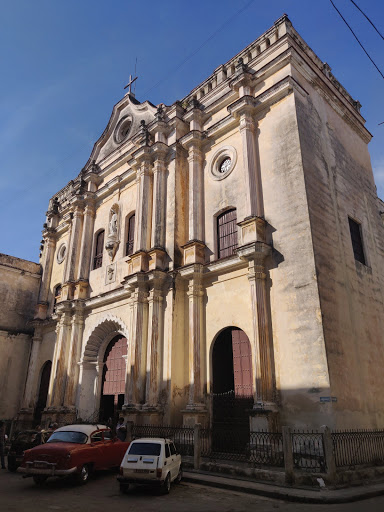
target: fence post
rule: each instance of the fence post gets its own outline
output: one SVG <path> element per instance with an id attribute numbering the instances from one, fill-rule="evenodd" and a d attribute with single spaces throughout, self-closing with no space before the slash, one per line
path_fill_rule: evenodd
<path id="1" fill-rule="evenodd" d="M 200 469 L 201 451 L 201 431 L 200 433 L 201 427 L 201 423 L 196 423 L 194 426 L 194 469 L 198 470 Z"/>
<path id="2" fill-rule="evenodd" d="M 133 432 L 134 422 L 132 421 L 127 421 L 126 424 L 126 430 L 127 428 L 126 435 L 126 440 L 127 442 L 131 442 L 133 439 Z"/>
<path id="3" fill-rule="evenodd" d="M 284 457 L 285 473 L 285 479 L 287 484 L 293 484 L 295 480 L 294 474 L 294 470 L 293 453 L 292 444 L 291 429 L 286 426 L 282 426 L 283 446 Z"/>
<path id="4" fill-rule="evenodd" d="M 332 436 L 331 431 L 327 425 L 321 428 L 323 436 L 324 451 L 325 455 L 327 471 L 327 478 L 330 482 L 334 482 L 336 478 L 336 466 L 334 454 Z"/>

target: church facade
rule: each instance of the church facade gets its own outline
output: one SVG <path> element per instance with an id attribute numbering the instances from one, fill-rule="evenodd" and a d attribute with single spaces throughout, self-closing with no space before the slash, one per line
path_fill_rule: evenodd
<path id="1" fill-rule="evenodd" d="M 285 15 L 263 35 L 221 67 L 183 99 L 170 106 L 139 102 L 128 92 L 114 108 L 109 122 L 81 173 L 50 200 L 41 249 L 42 278 L 33 326 L 34 332 L 20 422 L 90 420 L 103 422 L 117 413 L 140 424 L 208 424 L 225 421 L 243 404 L 236 420 L 249 423 L 251 429 L 287 426 L 375 427 L 384 425 L 384 399 L 379 391 L 384 360 L 383 345 L 383 225 L 367 147 L 371 136 L 359 111 L 360 106 L 333 76 L 330 67 L 319 59 L 297 33 Z"/>

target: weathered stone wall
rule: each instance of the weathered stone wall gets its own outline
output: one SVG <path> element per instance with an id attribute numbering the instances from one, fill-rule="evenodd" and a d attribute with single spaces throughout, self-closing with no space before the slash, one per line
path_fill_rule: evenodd
<path id="1" fill-rule="evenodd" d="M 384 401 L 381 391 L 381 376 L 384 363 L 383 256 L 384 231 L 378 208 L 376 193 L 366 141 L 324 101 L 319 92 L 307 84 L 308 96 L 297 100 L 297 113 L 308 203 L 316 265 L 316 274 L 319 284 L 321 308 L 331 387 L 328 395 L 335 397 L 337 401 L 332 403 L 337 428 L 363 427 L 382 427 L 384 423 Z M 354 259 L 348 220 L 348 216 L 361 223 L 362 235 L 367 264 L 363 265 Z"/>
<path id="2" fill-rule="evenodd" d="M 0 313 L 0 419 L 12 419 L 19 410 L 23 396 L 33 330 L 28 323 L 33 317 L 34 310 L 38 295 L 40 280 L 40 266 L 35 263 L 6 255 L 0 253 L 0 295 L 2 302 Z"/>

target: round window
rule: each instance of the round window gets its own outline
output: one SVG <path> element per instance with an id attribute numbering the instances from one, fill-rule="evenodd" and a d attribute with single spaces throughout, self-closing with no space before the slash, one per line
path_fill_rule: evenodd
<path id="1" fill-rule="evenodd" d="M 130 117 L 126 117 L 122 119 L 121 119 L 116 128 L 115 133 L 115 141 L 120 144 L 121 143 L 127 138 L 130 131 L 132 125 L 132 121 Z"/>
<path id="2" fill-rule="evenodd" d="M 232 146 L 222 146 L 214 153 L 210 161 L 209 168 L 211 176 L 214 180 L 221 180 L 225 178 L 232 173 L 236 165 L 237 158 L 237 154 L 236 149 Z"/>
<path id="3" fill-rule="evenodd" d="M 65 243 L 63 243 L 59 248 L 58 252 L 57 253 L 57 261 L 60 265 L 64 260 L 66 255 L 67 248 Z"/>
<path id="4" fill-rule="evenodd" d="M 227 157 L 222 160 L 222 161 L 219 166 L 219 172 L 222 174 L 227 173 L 229 170 L 231 166 L 231 158 Z"/>

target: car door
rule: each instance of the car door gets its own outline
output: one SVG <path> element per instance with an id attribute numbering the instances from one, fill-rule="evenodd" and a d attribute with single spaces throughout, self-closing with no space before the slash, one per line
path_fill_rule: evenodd
<path id="1" fill-rule="evenodd" d="M 90 457 L 93 459 L 88 462 L 92 462 L 94 465 L 94 469 L 100 469 L 109 467 L 106 461 L 106 451 L 104 448 L 104 441 L 102 431 L 99 430 L 92 433 L 90 437 Z"/>
<path id="2" fill-rule="evenodd" d="M 172 468 L 172 479 L 176 478 L 179 472 L 180 461 L 180 457 L 177 453 L 175 446 L 173 442 L 170 442 L 170 453 Z"/>

